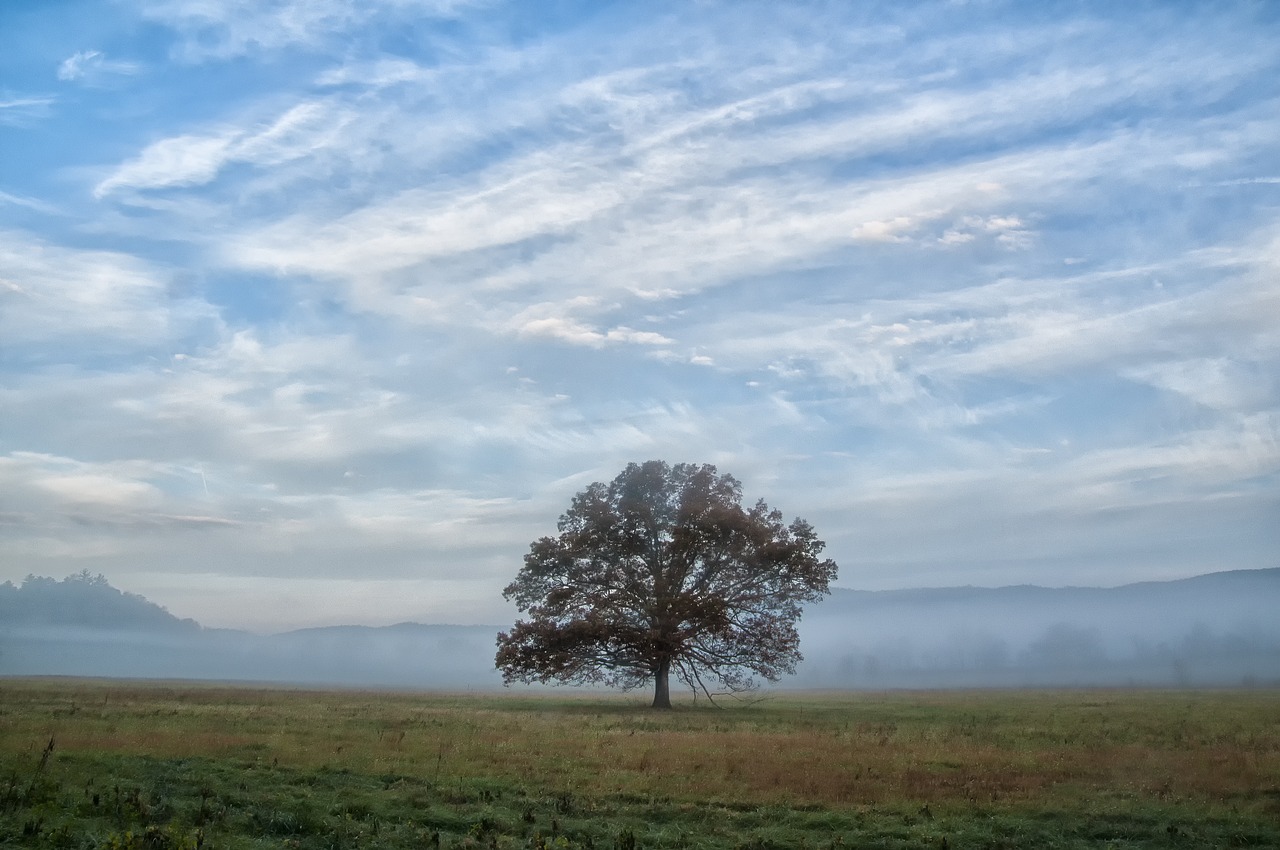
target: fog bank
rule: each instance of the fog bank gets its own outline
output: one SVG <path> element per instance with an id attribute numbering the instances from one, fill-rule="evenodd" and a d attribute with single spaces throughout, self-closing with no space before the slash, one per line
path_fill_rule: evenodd
<path id="1" fill-rule="evenodd" d="M 801 625 L 803 663 L 779 687 L 852 689 L 1059 686 L 1279 686 L 1280 670 L 1280 569 L 1215 573 L 1181 581 L 1138 584 L 1115 588 L 970 587 L 874 592 L 839 590 L 807 610 Z M 492 663 L 498 626 L 400 624 L 388 627 L 347 626 L 301 630 L 266 636 L 231 630 L 204 629 L 192 620 L 180 620 L 141 597 L 112 588 L 104 579 L 83 574 L 60 581 L 31 577 L 20 586 L 0 584 L 0 676 L 47 675 L 216 680 L 416 689 L 490 689 L 502 685 Z"/>
<path id="2" fill-rule="evenodd" d="M 1141 583 L 1115 588 L 1048 588 L 1025 586 L 989 589 L 968 587 L 867 593 L 842 589 L 808 611 L 800 629 L 805 660 L 792 684 L 818 687 L 861 688 L 1021 686 L 1227 686 L 1280 683 L 1280 569 L 1215 573 L 1181 581 Z"/>

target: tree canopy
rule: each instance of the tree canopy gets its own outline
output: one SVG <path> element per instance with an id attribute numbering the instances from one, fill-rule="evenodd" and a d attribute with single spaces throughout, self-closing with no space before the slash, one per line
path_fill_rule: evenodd
<path id="1" fill-rule="evenodd" d="M 821 600 L 838 572 L 835 562 L 818 558 L 825 546 L 808 523 L 798 518 L 789 523 L 762 500 L 743 508 L 741 483 L 712 466 L 651 461 L 627 466 L 611 483 L 594 483 L 575 496 L 558 525 L 559 535 L 534 541 L 516 578 L 503 593 L 529 616 L 498 636 L 497 664 L 506 681 L 607 685 L 631 688 L 654 682 L 654 707 L 670 708 L 669 676 L 672 671 L 690 687 L 710 695 L 709 682 L 734 692 L 752 686 L 757 675 L 771 681 L 793 671 L 801 658 L 797 625 L 804 603 Z"/>

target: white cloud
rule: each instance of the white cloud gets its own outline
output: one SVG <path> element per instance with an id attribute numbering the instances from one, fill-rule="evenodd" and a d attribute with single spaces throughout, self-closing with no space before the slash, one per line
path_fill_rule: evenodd
<path id="1" fill-rule="evenodd" d="M 980 343 L 952 353 L 939 351 L 930 361 L 930 367 L 942 373 L 1047 375 L 1104 363 L 1111 371 L 1128 368 L 1148 359 L 1164 360 L 1181 340 L 1218 350 L 1216 339 L 1206 334 L 1244 334 L 1242 342 L 1256 333 L 1274 339 L 1277 335 L 1258 328 L 1258 310 L 1277 300 L 1271 285 L 1257 286 L 1232 278 L 1189 294 L 1165 294 L 1159 288 L 1109 304 L 1091 297 L 1092 293 L 1049 290 L 1037 297 L 1031 290 L 1039 281 L 1006 284 L 987 293 L 990 297 L 1002 292 L 1026 299 L 1020 311 L 995 315 L 987 319 Z M 1139 269 L 1128 277 L 1146 277 Z M 1202 267 L 1193 260 L 1187 268 Z"/>
<path id="2" fill-rule="evenodd" d="M 1246 416 L 1231 426 L 1191 431 L 1176 438 L 1143 446 L 1096 450 L 1077 460 L 1071 469 L 1079 476 L 1077 509 L 1083 511 L 1102 511 L 1121 508 L 1150 500 L 1174 499 L 1196 501 L 1208 494 L 1236 491 L 1246 486 L 1248 481 L 1280 472 L 1280 419 L 1272 413 Z M 1174 486 L 1162 486 L 1156 495 L 1145 488 L 1153 482 L 1173 482 Z M 1109 492 L 1112 498 L 1098 498 L 1102 492 Z"/>
<path id="3" fill-rule="evenodd" d="M 248 265 L 331 277 L 366 278 L 371 274 L 395 272 L 436 257 L 445 257 L 566 232 L 619 203 L 619 192 L 605 183 L 592 185 L 591 169 L 580 166 L 563 168 L 562 163 L 574 161 L 571 151 L 541 153 L 531 161 L 504 166 L 482 183 L 451 191 L 411 189 L 331 221 L 315 221 L 309 216 L 290 217 L 267 229 L 244 234 L 242 243 L 234 247 L 233 259 Z"/>
<path id="4" fill-rule="evenodd" d="M 350 117 L 326 102 L 307 101 L 290 108 L 267 127 L 257 132 L 243 134 L 237 139 L 229 158 L 263 167 L 268 167 L 309 155 L 334 143 L 338 133 Z"/>
<path id="5" fill-rule="evenodd" d="M 408 83 L 427 83 L 439 76 L 433 71 L 407 59 L 384 57 L 373 61 L 347 64 L 323 72 L 317 79 L 317 84 L 323 86 L 336 86 L 356 84 L 372 88 L 379 88 Z"/>
<path id="6" fill-rule="evenodd" d="M 147 461 L 118 461 L 94 463 L 32 452 L 13 452 L 0 458 L 0 479 L 6 492 L 16 497 L 14 503 L 26 511 L 48 510 L 61 515 L 104 521 L 121 518 L 135 512 L 151 513 L 164 504 L 162 492 L 154 483 L 155 477 L 165 474 L 161 465 Z"/>
<path id="7" fill-rule="evenodd" d="M 0 190 L 0 203 L 13 205 L 47 215 L 61 215 L 60 210 L 55 206 L 35 198 L 17 195 Z"/>
<path id="8" fill-rule="evenodd" d="M 94 189 L 95 196 L 103 197 L 120 188 L 129 187 L 144 189 L 199 185 L 211 181 L 227 160 L 235 137 L 229 133 L 217 136 L 180 136 L 164 139 L 150 145 L 135 159 L 122 165 Z"/>
<path id="9" fill-rule="evenodd" d="M 1219 356 L 1168 362 L 1155 362 L 1124 370 L 1121 374 L 1133 380 L 1150 384 L 1183 396 L 1198 404 L 1220 411 L 1253 412 L 1275 404 L 1280 393 L 1275 376 L 1268 374 L 1266 364 L 1257 362 L 1251 363 Z"/>
<path id="10" fill-rule="evenodd" d="M 172 27 L 182 38 L 175 50 L 177 57 L 186 61 L 226 60 L 243 54 L 295 47 L 311 48 L 330 43 L 353 28 L 360 26 L 381 15 L 413 17 L 451 17 L 460 9 L 473 4 L 464 0 L 373 0 L 367 3 L 354 4 L 341 0 L 149 0 L 140 4 L 140 12 L 145 18 Z"/>
<path id="11" fill-rule="evenodd" d="M 674 340 L 652 331 L 641 331 L 623 326 L 620 326 L 609 330 L 605 336 L 606 340 L 654 346 L 673 344 Z"/>
<path id="12" fill-rule="evenodd" d="M 78 81 L 92 85 L 100 83 L 107 77 L 113 75 L 132 75 L 138 73 L 140 66 L 134 62 L 108 59 L 101 51 L 90 50 L 77 52 L 63 61 L 58 68 L 57 78 L 64 81 Z"/>
<path id="13" fill-rule="evenodd" d="M 155 489 L 146 483 L 133 481 L 122 481 L 107 476 L 81 473 L 77 474 L 49 476 L 38 482 L 39 487 L 68 503 L 76 505 L 88 504 L 113 506 L 121 506 L 149 500 L 156 494 Z"/>
<path id="14" fill-rule="evenodd" d="M 466 12 L 445 4 L 161 0 L 135 8 L 175 33 L 176 64 L 94 97 L 94 115 L 139 115 L 137 122 L 105 121 L 102 146 L 51 145 L 46 174 L 74 182 L 95 150 L 134 151 L 97 176 L 97 200 L 45 201 L 48 181 L 6 183 L 2 213 L 27 223 L 53 207 L 65 212 L 41 234 L 0 231 L 0 335 L 21 367 L 0 386 L 8 492 L 24 507 L 2 530 L 9 571 L 86 565 L 123 577 L 198 574 L 219 592 L 251 579 L 286 600 L 295 581 L 323 597 L 316 618 L 340 617 L 353 563 L 403 592 L 437 592 L 460 606 L 493 596 L 578 488 L 645 457 L 717 462 L 781 507 L 817 521 L 852 585 L 900 586 L 966 563 L 962 582 L 991 569 L 1020 582 L 1151 563 L 1160 540 L 1192 528 L 1203 539 L 1164 569 L 1183 571 L 1214 542 L 1247 562 L 1234 537 L 1267 543 L 1246 521 L 1274 501 L 1277 331 L 1274 240 L 1265 206 L 1279 123 L 1263 86 L 1275 57 L 1238 46 L 1249 38 L 1229 14 L 1215 27 L 1110 27 L 1105 19 L 951 20 L 885 7 L 892 26 L 864 27 L 837 8 L 771 14 L 767 41 L 752 10 L 696 3 L 657 16 L 630 6 L 563 25 L 547 18 L 512 40 L 510 9 L 483 10 L 456 27 L 434 27 L 431 16 Z M 177 100 L 186 85 L 207 94 L 188 108 L 158 115 L 140 107 Z M 87 82 L 102 53 L 68 59 L 65 75 Z"/>
<path id="15" fill-rule="evenodd" d="M 659 346 L 670 344 L 674 341 L 656 332 L 635 330 L 624 325 L 601 332 L 581 323 L 565 317 L 543 317 L 529 319 L 518 324 L 518 334 L 527 337 L 547 337 L 572 344 L 599 347 L 608 343 L 617 343 Z"/>
<path id="16" fill-rule="evenodd" d="M 296 104 L 262 129 L 244 130 L 229 128 L 207 135 L 184 135 L 162 139 L 149 145 L 136 158 L 121 165 L 95 188 L 94 195 L 101 198 L 124 189 L 155 189 L 193 187 L 210 183 L 227 164 L 237 162 L 250 163 L 261 168 L 268 168 L 313 154 L 333 144 L 338 133 L 349 118 L 326 103 L 313 101 Z"/>
<path id="17" fill-rule="evenodd" d="M 507 621 L 511 612 L 500 598 L 488 592 L 488 576 L 457 577 L 351 578 L 332 576 L 230 576 L 212 570 L 178 575 L 159 571 L 146 571 L 130 576 L 134 584 L 148 588 L 147 596 L 179 616 L 200 611 L 202 622 L 212 625 L 232 624 L 267 635 L 295 629 L 351 622 L 353 610 L 370 612 L 360 620 L 364 625 L 381 626 L 408 622 L 497 624 Z"/>
<path id="18" fill-rule="evenodd" d="M 993 236 L 998 243 L 1011 250 L 1024 250 L 1032 244 L 1034 236 L 1019 216 L 1007 215 L 976 216 L 970 215 L 964 217 L 940 236 L 937 242 L 947 245 L 957 245 L 972 242 L 979 233 Z"/>
<path id="19" fill-rule="evenodd" d="M 848 185 L 806 180 L 805 172 L 743 179 L 741 168 L 801 167 L 822 157 L 871 155 L 943 131 L 958 138 L 1064 120 L 1061 112 L 1039 108 L 1049 94 L 1067 97 L 1065 108 L 1084 115 L 1169 80 L 1109 71 L 1075 76 L 1062 69 L 998 85 L 998 96 L 989 89 L 929 90 L 906 103 L 874 100 L 853 118 L 840 109 L 810 113 L 867 95 L 838 76 L 784 83 L 725 102 L 691 105 L 670 85 L 689 69 L 675 62 L 606 73 L 520 100 L 518 113 L 527 127 L 555 126 L 570 108 L 574 119 L 623 136 L 594 146 L 553 137 L 535 153 L 521 148 L 496 166 L 456 175 L 447 184 L 380 192 L 349 212 L 299 214 L 247 230 L 228 255 L 251 268 L 338 278 L 357 307 L 396 315 L 453 316 L 459 308 L 455 289 L 545 288 L 550 280 L 575 291 L 603 286 L 634 292 L 673 291 L 672 278 L 691 292 L 753 269 L 780 269 L 859 239 L 899 240 L 921 235 L 951 246 L 985 233 L 1003 247 L 1025 249 L 1033 236 L 1017 218 L 983 208 L 1015 191 L 1065 187 L 1125 162 L 1140 162 L 1149 138 L 1122 133 L 1102 142 L 1022 151 L 929 174 Z M 458 140 L 477 131 L 474 112 L 454 104 L 427 128 L 412 112 L 345 144 L 421 148 L 421 134 L 458 124 Z M 416 79 L 426 72 L 407 60 L 380 59 L 331 73 L 325 81 Z M 442 79 L 504 80 L 503 71 L 482 67 L 432 69 Z M 916 231 L 951 213 L 960 221 L 935 234 Z M 520 263 L 508 263 L 507 249 L 522 251 Z M 381 120 L 383 112 L 365 107 L 366 119 Z M 803 133 L 792 125 L 804 115 Z M 353 163 L 366 155 L 351 149 Z"/>
<path id="20" fill-rule="evenodd" d="M 0 125 L 5 125 L 17 127 L 29 127 L 50 114 L 51 108 L 56 101 L 54 97 L 42 96 L 13 96 L 0 91 Z"/>
<path id="21" fill-rule="evenodd" d="M 170 300 L 165 275 L 135 257 L 117 252 L 73 249 L 51 244 L 24 232 L 0 230 L 0 278 L 6 282 L 0 293 L 0 336 L 9 344 L 77 341 L 83 344 L 94 338 L 113 338 L 124 344 L 146 345 L 169 338 L 179 327 L 207 312 L 199 303 L 188 300 Z"/>
<path id="22" fill-rule="evenodd" d="M 859 241 L 904 242 L 908 239 L 904 234 L 916 226 L 915 220 L 907 216 L 900 216 L 888 221 L 868 221 L 857 226 L 851 233 L 852 238 Z"/>
<path id="23" fill-rule="evenodd" d="M 972 241 L 975 237 L 973 233 L 954 229 L 950 229 L 945 231 L 938 241 L 943 244 L 952 245 L 964 244 Z"/>

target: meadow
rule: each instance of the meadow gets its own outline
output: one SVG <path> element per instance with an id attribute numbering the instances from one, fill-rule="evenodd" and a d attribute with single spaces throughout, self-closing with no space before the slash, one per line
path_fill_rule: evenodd
<path id="1" fill-rule="evenodd" d="M 376 847 L 605 848 L 1280 847 L 1280 691 L 1015 691 L 768 694 L 747 702 L 683 702 L 672 712 L 652 712 L 640 696 L 514 692 L 474 694 L 330 691 L 195 684 L 0 679 L 0 846 L 68 848 L 341 848 Z"/>

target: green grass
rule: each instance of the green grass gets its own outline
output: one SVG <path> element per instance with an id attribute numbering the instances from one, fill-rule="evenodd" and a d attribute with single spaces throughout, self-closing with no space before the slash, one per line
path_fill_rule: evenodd
<path id="1" fill-rule="evenodd" d="M 42 680 L 0 681 L 0 846 L 82 848 L 592 847 L 596 848 L 879 847 L 1280 847 L 1280 691 L 1120 692 L 996 692 L 782 695 L 719 709 L 702 703 L 655 714 L 638 700 L 600 695 L 457 695 L 251 689 L 219 686 Z"/>

